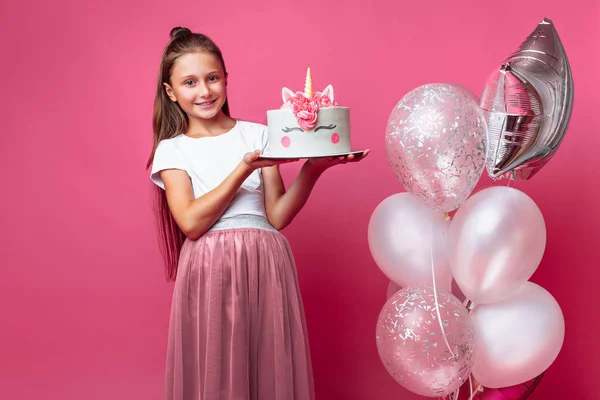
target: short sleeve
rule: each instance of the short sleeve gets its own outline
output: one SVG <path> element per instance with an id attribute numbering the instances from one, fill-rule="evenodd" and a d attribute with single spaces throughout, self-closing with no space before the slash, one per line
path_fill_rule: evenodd
<path id="1" fill-rule="evenodd" d="M 264 125 L 261 125 L 261 136 L 260 134 L 261 140 L 261 145 L 260 150 L 261 148 L 261 154 L 269 154 L 270 152 L 270 144 L 268 134 L 268 127 Z"/>
<path id="2" fill-rule="evenodd" d="M 152 165 L 151 174 L 151 180 L 157 185 L 163 189 L 166 189 L 160 175 L 160 171 L 170 169 L 178 169 L 186 171 L 189 174 L 187 165 L 181 154 L 169 139 L 160 141 L 155 152 Z"/>

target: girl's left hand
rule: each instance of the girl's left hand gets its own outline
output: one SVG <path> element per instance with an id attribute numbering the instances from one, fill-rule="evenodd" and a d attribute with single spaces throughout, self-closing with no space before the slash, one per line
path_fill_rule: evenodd
<path id="1" fill-rule="evenodd" d="M 357 162 L 363 160 L 369 153 L 371 149 L 367 149 L 363 154 L 357 155 L 351 154 L 347 156 L 331 157 L 322 157 L 310 158 L 306 161 L 306 165 L 319 170 L 323 171 L 333 166 L 340 164 L 345 164 L 351 162 Z"/>

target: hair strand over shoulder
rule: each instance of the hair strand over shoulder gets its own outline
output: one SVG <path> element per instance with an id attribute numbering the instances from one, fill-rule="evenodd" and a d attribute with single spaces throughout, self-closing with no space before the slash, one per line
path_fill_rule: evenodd
<path id="1" fill-rule="evenodd" d="M 165 84 L 170 84 L 171 76 L 176 60 L 183 55 L 198 52 L 206 52 L 214 55 L 221 62 L 225 75 L 226 69 L 222 54 L 217 45 L 206 35 L 199 33 L 192 33 L 188 28 L 176 27 L 169 32 L 171 39 L 163 51 L 157 83 L 153 113 L 153 145 L 151 153 L 146 165 L 147 169 L 151 167 L 157 147 L 162 140 L 169 139 L 187 131 L 188 127 L 188 119 L 186 114 L 176 102 L 171 101 L 165 90 Z M 166 276 L 168 280 L 174 280 L 176 276 L 179 257 L 180 252 L 186 237 L 176 223 L 169 209 L 165 191 L 155 185 L 154 188 L 155 210 L 160 251 L 164 259 Z M 222 110 L 226 115 L 230 116 L 228 101 L 225 101 Z"/>

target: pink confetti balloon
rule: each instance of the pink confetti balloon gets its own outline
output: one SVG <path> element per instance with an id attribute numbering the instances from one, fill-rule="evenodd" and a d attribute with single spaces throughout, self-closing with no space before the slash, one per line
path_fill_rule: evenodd
<path id="1" fill-rule="evenodd" d="M 413 194 L 424 204 L 433 210 L 448 212 L 456 209 L 465 201 L 476 185 L 482 174 L 485 165 L 486 149 L 486 125 L 484 116 L 473 94 L 461 86 L 450 84 L 427 84 L 413 90 L 403 97 L 395 107 L 389 117 L 386 134 L 386 148 L 388 161 L 405 190 Z"/>
<path id="2" fill-rule="evenodd" d="M 468 311 L 456 297 L 443 291 L 437 290 L 437 306 L 433 288 L 427 285 L 412 285 L 404 288 L 390 297 L 381 310 L 377 323 L 376 340 L 379 355 L 388 373 L 402 386 L 412 392 L 423 396 L 438 397 L 447 395 L 459 388 L 468 377 L 474 362 L 474 328 Z"/>

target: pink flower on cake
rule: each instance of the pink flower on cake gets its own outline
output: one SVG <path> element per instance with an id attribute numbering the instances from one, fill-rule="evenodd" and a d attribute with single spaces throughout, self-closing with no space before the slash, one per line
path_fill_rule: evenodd
<path id="1" fill-rule="evenodd" d="M 330 107 L 337 106 L 337 103 L 331 101 L 330 97 L 320 95 L 318 92 L 315 96 L 315 100 L 319 103 L 319 107 Z"/>
<path id="2" fill-rule="evenodd" d="M 307 75 L 304 92 L 293 92 L 287 88 L 282 88 L 282 97 L 284 103 L 281 108 L 291 108 L 292 111 L 300 127 L 304 130 L 312 130 L 315 126 L 317 122 L 319 109 L 322 107 L 333 107 L 338 106 L 334 99 L 333 89 L 331 85 L 327 86 L 322 92 L 313 92 L 312 87 L 312 79 L 309 68 L 307 71 Z"/>
<path id="3" fill-rule="evenodd" d="M 308 109 L 299 111 L 300 112 L 295 113 L 298 123 L 303 130 L 312 130 L 315 126 L 317 121 L 318 113 L 318 106 L 312 104 L 308 106 Z"/>
<path id="4" fill-rule="evenodd" d="M 297 93 L 294 97 L 290 99 L 292 110 L 296 118 L 298 123 L 303 130 L 312 130 L 316 124 L 318 113 L 319 108 L 318 104 L 311 99 L 306 98 L 302 93 Z"/>
<path id="5" fill-rule="evenodd" d="M 296 110 L 300 110 L 307 106 L 310 102 L 311 101 L 302 94 L 303 93 L 297 92 L 294 96 L 289 98 L 288 103 L 290 103 L 295 114 Z"/>

